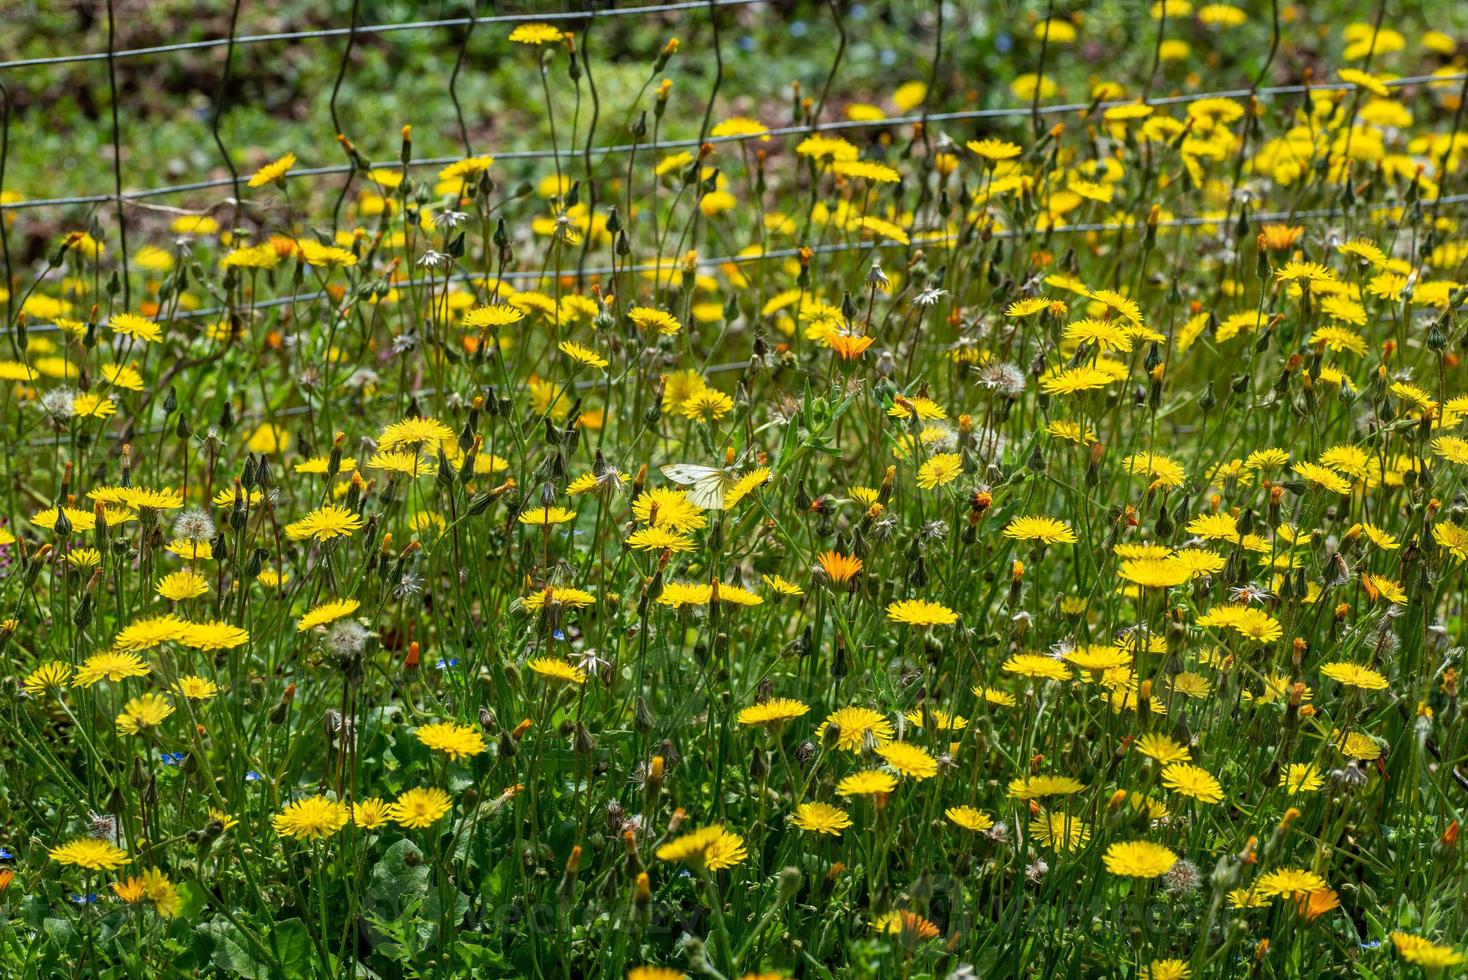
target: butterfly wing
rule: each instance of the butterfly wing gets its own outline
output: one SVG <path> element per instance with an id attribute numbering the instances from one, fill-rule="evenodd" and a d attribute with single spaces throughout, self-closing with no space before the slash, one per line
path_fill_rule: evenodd
<path id="1" fill-rule="evenodd" d="M 702 478 L 692 485 L 688 491 L 688 499 L 697 506 L 711 510 L 720 510 L 724 508 L 725 494 L 737 481 L 733 475 L 722 470 L 714 470 L 712 473 Z"/>
<path id="2" fill-rule="evenodd" d="M 683 485 L 695 485 L 711 476 L 722 473 L 719 469 L 714 467 L 694 464 L 669 464 L 660 468 L 663 475 L 674 482 Z"/>
<path id="3" fill-rule="evenodd" d="M 697 506 L 713 510 L 723 509 L 725 493 L 738 480 L 731 470 L 716 467 L 693 464 L 669 464 L 660 468 L 663 474 L 674 482 L 687 487 L 688 499 Z"/>

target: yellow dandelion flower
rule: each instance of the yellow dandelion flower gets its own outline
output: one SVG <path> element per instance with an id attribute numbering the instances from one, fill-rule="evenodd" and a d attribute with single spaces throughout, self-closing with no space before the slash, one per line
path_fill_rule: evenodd
<path id="1" fill-rule="evenodd" d="M 442 752 L 451 759 L 458 760 L 476 755 L 485 751 L 487 746 L 482 733 L 471 726 L 450 722 L 442 722 L 420 726 L 414 734 L 418 741 L 432 750 Z"/>
<path id="2" fill-rule="evenodd" d="M 312 608 L 297 621 L 297 632 L 303 632 L 330 623 L 356 612 L 361 605 L 359 600 L 353 599 L 329 600 Z"/>
<path id="3" fill-rule="evenodd" d="M 411 789 L 401 794 L 388 808 L 388 817 L 400 826 L 412 829 L 420 829 L 433 825 L 451 809 L 451 799 L 444 790 L 437 788 L 420 788 Z"/>
<path id="4" fill-rule="evenodd" d="M 284 807 L 281 812 L 272 816 L 272 825 L 277 834 L 299 840 L 312 840 L 330 837 L 342 829 L 349 819 L 349 810 L 344 803 L 318 795 L 293 802 Z"/>
<path id="5" fill-rule="evenodd" d="M 811 802 L 798 805 L 790 816 L 790 822 L 798 828 L 810 832 L 839 837 L 842 831 L 852 826 L 852 821 L 848 813 L 840 808 L 823 802 Z"/>
<path id="6" fill-rule="evenodd" d="M 79 838 L 49 850 L 50 859 L 58 863 L 78 867 L 92 871 L 113 871 L 128 863 L 129 859 L 127 853 L 109 842 L 92 838 Z"/>
<path id="7" fill-rule="evenodd" d="M 907 625 L 923 627 L 942 625 L 951 625 L 957 622 L 958 616 L 956 612 L 938 603 L 917 599 L 908 599 L 891 603 L 887 609 L 888 620 Z"/>
<path id="8" fill-rule="evenodd" d="M 1119 876 L 1146 878 L 1155 878 L 1169 871 L 1178 860 L 1177 855 L 1164 846 L 1149 841 L 1129 841 L 1112 843 L 1103 855 L 1103 861 L 1108 871 Z"/>
<path id="9" fill-rule="evenodd" d="M 897 779 L 885 771 L 873 769 L 856 772 L 841 779 L 836 786 L 836 793 L 842 797 L 884 795 L 892 793 L 897 788 Z"/>

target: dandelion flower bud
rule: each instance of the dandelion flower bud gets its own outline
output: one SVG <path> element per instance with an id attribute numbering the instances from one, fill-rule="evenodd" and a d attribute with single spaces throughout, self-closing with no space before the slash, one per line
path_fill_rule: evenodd
<path id="1" fill-rule="evenodd" d="M 634 902 L 643 910 L 650 905 L 651 899 L 650 878 L 646 872 L 640 872 L 636 878 Z"/>

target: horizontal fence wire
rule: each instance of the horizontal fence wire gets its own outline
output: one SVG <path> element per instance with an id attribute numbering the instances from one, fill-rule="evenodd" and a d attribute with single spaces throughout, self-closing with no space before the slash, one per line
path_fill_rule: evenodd
<path id="1" fill-rule="evenodd" d="M 320 405 L 296 405 L 268 412 L 263 409 L 252 409 L 244 411 L 238 418 L 242 420 L 264 420 L 268 418 L 289 418 L 308 414 L 319 409 Z M 109 438 L 115 441 L 127 436 L 132 439 L 142 435 L 156 435 L 174 431 L 174 426 L 158 425 L 128 433 L 118 432 L 98 433 L 103 438 Z M 706 376 L 745 370 L 751 365 L 751 361 L 745 360 L 716 363 L 702 368 L 701 373 Z M 604 388 L 605 382 L 598 379 L 584 379 L 570 382 L 569 387 L 574 391 L 588 391 Z M 414 399 L 435 396 L 440 390 L 435 387 L 428 387 L 396 394 L 380 396 L 384 398 L 405 396 Z M 32 440 L 23 445 L 31 448 L 66 444 L 71 441 L 71 437 L 56 436 L 48 438 Z"/>
<path id="2" fill-rule="evenodd" d="M 1354 207 L 1285 211 L 1253 212 L 1246 217 L 1253 222 L 1317 222 L 1364 212 L 1371 213 L 1409 207 L 1408 202 L 1375 202 Z M 1147 227 L 1146 220 L 1126 222 L 1077 223 L 1046 229 L 1007 229 L 991 233 L 992 238 L 1009 240 L 1020 238 L 1135 230 Z M 497 279 L 505 283 L 552 278 L 553 273 L 531 270 L 511 270 L 489 278 L 479 273 L 456 273 L 444 277 L 412 279 L 391 283 L 392 288 L 400 289 Z M 808 247 L 811 254 L 826 255 L 852 251 L 875 251 L 882 248 L 945 245 L 958 239 L 955 234 L 914 237 L 907 246 L 890 239 L 833 243 Z M 801 256 L 806 247 L 794 246 L 746 255 L 727 255 L 698 259 L 698 267 L 709 269 L 728 264 L 742 265 Z M 671 272 L 678 268 L 677 262 L 583 269 L 573 273 L 567 269 L 562 275 L 580 278 L 597 278 L 614 275 Z M 1158 229 L 1202 227 L 1236 221 L 1238 215 L 1192 216 L 1158 220 Z M 314 302 L 329 296 L 322 290 L 269 298 L 248 304 L 250 309 L 264 309 Z M 218 306 L 177 312 L 168 322 L 227 314 L 231 308 Z M 1468 192 L 1420 202 L 1425 210 L 1468 203 Z M 62 329 L 53 323 L 28 324 L 28 332 L 54 332 Z M 15 331 L 0 328 L 0 336 Z"/>
<path id="3" fill-rule="evenodd" d="M 663 140 L 656 143 L 632 143 L 586 148 L 521 150 L 489 154 L 497 160 L 549 159 L 624 154 L 638 150 L 650 152 L 698 147 L 702 144 L 739 143 L 773 137 L 878 128 L 890 126 L 1062 114 L 1142 104 L 1155 107 L 1186 104 L 1217 98 L 1238 98 L 1355 90 L 1361 87 L 1347 82 L 1318 83 L 1221 90 L 1132 101 L 1118 100 L 1057 104 L 1044 104 L 1034 107 L 999 107 L 925 114 L 913 114 L 869 120 L 846 120 L 809 125 L 772 128 L 765 132 L 698 139 Z M 226 177 L 122 192 L 124 202 L 234 186 L 233 178 Z M 9 211 L 113 202 L 116 195 L 98 194 L 14 201 L 0 204 L 0 211 Z M 1468 73 L 1403 77 L 1383 83 L 1391 87 L 1468 81 Z M 356 168 L 348 164 L 293 169 L 286 174 L 287 180 L 352 173 Z M 462 156 L 424 158 L 409 162 L 408 168 L 442 166 L 461 160 Z M 369 164 L 372 169 L 394 170 L 405 169 L 400 159 Z"/>
<path id="4" fill-rule="evenodd" d="M 590 21 L 630 16 L 755 5 L 768 0 L 684 0 L 676 3 L 569 12 L 525 13 L 449 18 L 397 23 L 381 23 L 346 27 L 236 36 L 232 39 L 235 46 L 263 43 L 318 39 L 370 34 L 379 35 L 414 30 L 537 22 Z M 112 54 L 113 60 L 209 49 L 231 45 L 228 37 L 119 50 Z M 107 51 L 0 61 L 0 71 L 32 67 L 52 66 L 109 60 Z"/>

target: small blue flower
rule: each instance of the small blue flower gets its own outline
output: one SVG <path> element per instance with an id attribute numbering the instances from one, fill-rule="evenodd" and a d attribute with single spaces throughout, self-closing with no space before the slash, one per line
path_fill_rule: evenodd
<path id="1" fill-rule="evenodd" d="M 181 764 L 186 757 L 186 753 L 170 753 L 166 752 L 161 755 L 161 760 L 164 765 L 171 765 L 176 766 Z"/>
<path id="2" fill-rule="evenodd" d="M 15 859 L 15 854 L 5 847 L 0 847 L 0 860 L 9 861 Z"/>
<path id="3" fill-rule="evenodd" d="M 96 893 L 89 893 L 85 895 L 73 893 L 70 897 L 70 901 L 79 905 L 85 905 L 95 903 L 98 897 Z"/>
<path id="4" fill-rule="evenodd" d="M 263 778 L 259 771 L 251 770 L 245 774 L 245 782 L 258 782 Z"/>
<path id="5" fill-rule="evenodd" d="M 1378 939 L 1360 943 L 1358 944 L 1360 949 L 1375 949 L 1381 947 L 1381 940 Z"/>
<path id="6" fill-rule="evenodd" d="M 557 640 L 564 641 L 566 638 L 566 634 L 561 629 L 556 629 L 553 633 L 554 638 Z"/>
<path id="7" fill-rule="evenodd" d="M 436 665 L 438 669 L 443 669 L 457 667 L 460 662 L 459 658 L 450 658 L 446 660 L 440 657 Z"/>

